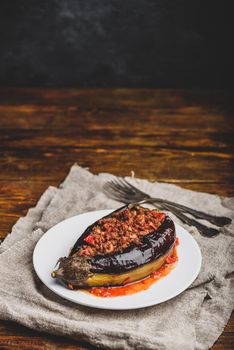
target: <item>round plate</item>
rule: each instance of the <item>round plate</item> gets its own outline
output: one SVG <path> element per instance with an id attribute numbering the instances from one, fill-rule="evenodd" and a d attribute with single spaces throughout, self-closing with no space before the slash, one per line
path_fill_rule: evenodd
<path id="1" fill-rule="evenodd" d="M 51 290 L 60 296 L 73 302 L 91 307 L 106 309 L 119 310 L 136 309 L 151 306 L 168 300 L 176 296 L 188 288 L 198 275 L 201 265 L 201 253 L 198 245 L 192 236 L 183 228 L 179 225 L 175 224 L 177 237 L 179 237 L 179 245 L 177 249 L 179 260 L 177 265 L 168 275 L 156 282 L 147 290 L 128 296 L 108 297 L 110 298 L 97 297 L 91 294 L 81 290 L 76 291 L 68 289 L 51 277 L 51 273 L 54 269 L 56 263 L 60 257 L 67 256 L 78 238 L 90 224 L 91 224 L 114 210 L 100 210 L 86 213 L 72 217 L 59 223 L 47 231 L 38 242 L 34 250 L 33 257 L 33 263 L 35 271 L 42 282 Z"/>

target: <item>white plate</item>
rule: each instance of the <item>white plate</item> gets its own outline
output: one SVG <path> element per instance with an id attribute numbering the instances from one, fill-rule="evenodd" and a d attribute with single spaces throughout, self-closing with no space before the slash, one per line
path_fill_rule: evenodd
<path id="1" fill-rule="evenodd" d="M 147 290 L 128 296 L 123 296 L 104 298 L 95 296 L 81 290 L 75 291 L 66 288 L 50 276 L 58 259 L 63 256 L 67 256 L 78 237 L 82 234 L 86 227 L 107 214 L 114 210 L 99 210 L 75 216 L 61 222 L 50 229 L 41 237 L 36 246 L 33 255 L 33 260 L 34 268 L 38 276 L 45 285 L 51 290 L 60 296 L 76 303 L 96 308 L 122 310 L 142 308 L 161 303 L 176 296 L 188 288 L 198 275 L 201 265 L 201 252 L 196 242 L 190 234 L 183 228 L 176 223 L 176 234 L 179 238 L 178 254 L 179 260 L 177 265 L 167 276 L 156 282 Z"/>

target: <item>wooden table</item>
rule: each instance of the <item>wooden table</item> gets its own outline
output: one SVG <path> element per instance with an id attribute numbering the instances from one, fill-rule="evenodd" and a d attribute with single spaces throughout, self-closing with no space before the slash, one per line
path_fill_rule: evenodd
<path id="1" fill-rule="evenodd" d="M 81 166 L 89 167 L 92 172 L 111 172 L 117 175 L 129 175 L 132 169 L 137 177 L 177 184 L 186 188 L 229 196 L 234 195 L 233 180 L 234 163 L 233 148 L 233 133 L 234 97 L 231 91 L 119 89 L 99 89 L 89 90 L 67 89 L 34 89 L 0 88 L 0 235 L 2 239 L 10 232 L 12 226 L 20 216 L 25 215 L 28 209 L 35 205 L 40 196 L 49 185 L 57 185 L 63 180 L 72 164 L 76 162 Z M 82 347 L 75 342 L 65 338 L 52 336 L 27 329 L 12 322 L 0 322 L 0 349 L 81 349 L 88 347 Z M 234 314 L 212 350 L 231 349 L 234 341 Z"/>

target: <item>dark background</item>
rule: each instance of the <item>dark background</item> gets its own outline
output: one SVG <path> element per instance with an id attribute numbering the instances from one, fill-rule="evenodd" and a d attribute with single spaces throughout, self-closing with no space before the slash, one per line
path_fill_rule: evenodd
<path id="1" fill-rule="evenodd" d="M 230 25 L 232 18 L 231 8 L 227 8 L 228 1 L 141 0 L 137 1 L 129 0 L 118 1 L 112 0 L 90 0 L 10 1 L 0 2 L 0 86 L 28 86 L 61 87 L 66 86 L 89 87 L 211 87 L 220 88 L 232 86 L 232 62 L 230 54 L 233 44 Z"/>

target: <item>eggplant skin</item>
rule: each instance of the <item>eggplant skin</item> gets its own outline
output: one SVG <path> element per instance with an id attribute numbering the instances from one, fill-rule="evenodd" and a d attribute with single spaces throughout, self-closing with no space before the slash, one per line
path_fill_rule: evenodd
<path id="1" fill-rule="evenodd" d="M 92 257 L 78 256 L 76 253 L 83 244 L 84 240 L 89 234 L 93 227 L 98 224 L 98 221 L 88 227 L 79 238 L 73 247 L 68 257 L 60 258 L 58 262 L 60 267 L 51 273 L 51 277 L 60 279 L 63 283 L 78 287 L 111 286 L 115 286 L 122 285 L 136 281 L 145 277 L 160 268 L 172 251 L 175 243 L 176 238 L 175 227 L 173 222 L 169 216 L 165 216 L 164 220 L 159 227 L 152 233 L 142 237 L 142 245 L 131 245 L 123 251 L 118 253 L 96 256 Z M 124 206 L 108 215 L 105 218 L 113 216 L 112 214 L 125 209 L 128 206 Z"/>
<path id="2" fill-rule="evenodd" d="M 106 286 L 104 287 L 113 286 L 120 286 L 138 281 L 148 276 L 152 273 L 160 268 L 165 262 L 167 258 L 171 255 L 173 251 L 173 246 L 169 251 L 162 255 L 158 258 L 148 263 L 126 272 L 117 274 L 111 274 L 95 273 L 89 276 L 85 282 L 87 287 L 95 287 Z"/>
<path id="3" fill-rule="evenodd" d="M 150 234 L 143 237 L 142 240 L 142 245 L 138 246 L 134 245 L 127 248 L 124 252 L 120 253 L 116 253 L 111 255 L 93 257 L 90 262 L 91 262 L 91 272 L 96 273 L 106 273 L 115 274 L 127 272 L 140 266 L 149 263 L 163 255 L 171 249 L 175 242 L 176 237 L 174 224 L 170 217 L 166 216 L 163 222 L 157 230 Z"/>

